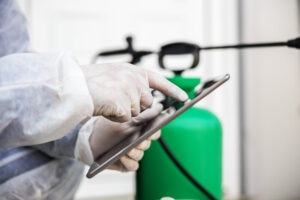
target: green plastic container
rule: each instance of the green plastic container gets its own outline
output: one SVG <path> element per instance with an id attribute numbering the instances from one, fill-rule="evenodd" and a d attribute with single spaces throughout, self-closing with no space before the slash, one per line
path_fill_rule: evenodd
<path id="1" fill-rule="evenodd" d="M 214 114 L 207 110 L 193 107 L 181 115 L 162 129 L 162 136 L 174 154 L 177 158 L 189 172 L 199 182 L 218 199 L 222 199 L 222 130 L 220 122 Z M 140 163 L 140 167 L 137 173 L 137 189 L 136 200 L 153 200 L 168 196 L 177 199 L 197 199 L 204 200 L 208 199 L 181 173 L 167 156 L 158 141 L 153 141 L 150 149 L 146 151 L 143 159 Z M 183 78 L 179 76 L 169 79 L 188 93 L 191 99 L 194 95 L 194 87 L 200 83 L 200 79 L 188 78 Z"/>

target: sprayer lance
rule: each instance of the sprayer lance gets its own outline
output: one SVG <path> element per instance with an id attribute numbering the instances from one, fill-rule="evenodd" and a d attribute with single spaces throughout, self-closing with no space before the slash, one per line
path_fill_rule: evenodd
<path id="1" fill-rule="evenodd" d="M 243 43 L 235 45 L 229 45 L 215 46 L 199 47 L 199 50 L 207 50 L 222 49 L 226 49 L 233 48 L 237 49 L 248 48 L 267 47 L 285 46 L 292 48 L 295 48 L 300 49 L 300 37 L 299 37 L 295 39 L 289 40 L 286 42 L 278 42 L 260 43 Z"/>

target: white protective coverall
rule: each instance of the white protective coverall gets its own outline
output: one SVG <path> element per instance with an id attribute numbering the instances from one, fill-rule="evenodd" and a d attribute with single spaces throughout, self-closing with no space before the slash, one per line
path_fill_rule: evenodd
<path id="1" fill-rule="evenodd" d="M 82 176 L 83 168 L 82 162 L 90 163 L 93 158 L 88 143 L 88 130 L 80 123 L 91 117 L 93 110 L 93 104 L 86 83 L 85 79 L 80 67 L 68 53 L 47 54 L 39 53 L 25 53 L 28 42 L 28 37 L 25 20 L 14 0 L 0 0 L 0 121 L 0 199 L 72 199 Z"/>

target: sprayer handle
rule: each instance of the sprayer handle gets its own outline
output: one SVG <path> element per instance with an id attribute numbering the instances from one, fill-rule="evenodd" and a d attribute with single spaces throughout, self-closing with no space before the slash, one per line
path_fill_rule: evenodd
<path id="1" fill-rule="evenodd" d="M 288 40 L 287 43 L 287 45 L 288 47 L 300 49 L 300 37 L 297 38 L 292 40 Z"/>
<path id="2" fill-rule="evenodd" d="M 175 43 L 170 43 L 163 46 L 161 48 L 158 54 L 158 56 L 159 66 L 164 69 L 167 69 L 173 71 L 176 75 L 180 75 L 184 70 L 195 68 L 199 63 L 200 58 L 200 54 L 199 52 L 201 48 L 198 45 L 184 42 L 177 42 Z M 164 61 L 167 56 L 172 55 L 186 55 L 189 54 L 193 56 L 193 61 L 190 66 L 175 70 L 172 70 L 170 67 L 166 66 Z"/>

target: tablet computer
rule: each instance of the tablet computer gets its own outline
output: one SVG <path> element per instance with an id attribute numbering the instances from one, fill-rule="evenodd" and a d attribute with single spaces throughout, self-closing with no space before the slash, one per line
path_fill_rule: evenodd
<path id="1" fill-rule="evenodd" d="M 99 156 L 91 166 L 87 174 L 87 178 L 91 178 L 97 174 L 102 171 L 128 153 L 132 149 L 137 146 L 143 141 L 150 137 L 150 136 L 169 123 L 184 112 L 190 108 L 213 91 L 224 83 L 231 77 L 227 74 L 219 80 L 210 81 L 208 85 L 204 88 L 200 89 L 196 97 L 192 99 L 185 102 L 181 107 L 176 109 L 172 106 L 162 111 L 160 115 L 153 119 L 148 122 L 142 129 L 142 130 L 136 133 L 132 133 L 110 149 L 103 154 Z"/>

